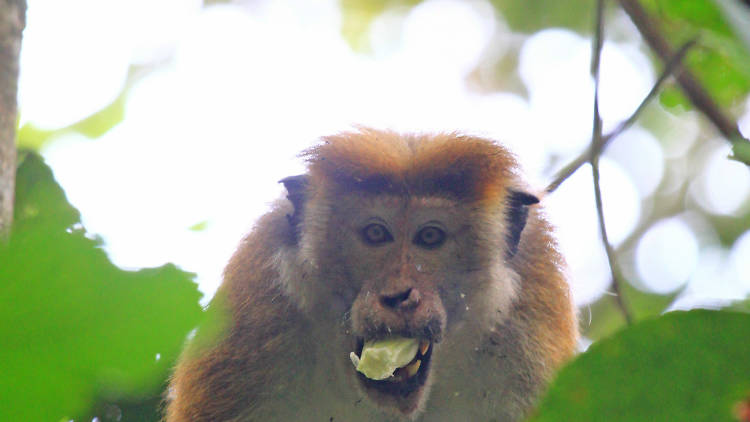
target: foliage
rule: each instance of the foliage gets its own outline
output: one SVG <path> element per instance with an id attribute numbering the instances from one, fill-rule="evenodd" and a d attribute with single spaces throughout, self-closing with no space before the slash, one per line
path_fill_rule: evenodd
<path id="1" fill-rule="evenodd" d="M 70 205 L 41 158 L 33 153 L 26 153 L 17 174 L 15 218 L 11 240 L 0 251 L 0 327 L 3 346 L 0 350 L 0 394 L 3 404 L 0 408 L 0 420 L 56 420 L 85 413 L 96 396 L 113 400 L 130 395 L 157 394 L 188 332 L 197 324 L 201 311 L 198 301 L 200 296 L 191 274 L 183 272 L 172 265 L 137 271 L 125 271 L 113 265 L 101 249 L 101 241 L 89 237 L 81 225 L 78 211 Z"/>
<path id="2" fill-rule="evenodd" d="M 631 326 L 612 337 L 595 343 L 559 374 L 531 422 L 568 420 L 589 421 L 689 421 L 698 420 L 735 421 L 733 413 L 735 406 L 750 394 L 750 343 L 747 336 L 750 331 L 750 314 L 697 310 L 688 312 L 676 312 Z"/>
<path id="3" fill-rule="evenodd" d="M 745 44 L 741 35 L 737 35 L 713 0 L 641 0 L 652 19 L 664 32 L 665 37 L 674 49 L 691 39 L 698 37 L 700 47 L 691 52 L 686 59 L 687 67 L 693 71 L 720 105 L 735 105 L 750 92 L 750 46 Z M 565 1 L 531 0 L 521 2 L 512 0 L 490 0 L 492 5 L 513 31 L 529 34 L 549 27 L 562 27 L 586 34 L 592 34 L 594 19 L 594 1 L 586 0 Z M 372 20 L 389 7 L 408 7 L 417 4 L 420 0 L 404 0 L 385 2 L 371 2 L 364 0 L 342 0 L 344 19 L 342 26 L 343 34 L 355 49 L 367 49 L 366 33 Z M 676 87 L 665 91 L 661 97 L 664 105 L 689 107 L 689 103 Z"/>

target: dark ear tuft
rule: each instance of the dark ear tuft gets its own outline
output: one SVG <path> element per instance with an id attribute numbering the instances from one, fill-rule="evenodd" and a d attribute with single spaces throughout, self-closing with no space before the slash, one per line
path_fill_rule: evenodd
<path id="1" fill-rule="evenodd" d="M 297 242 L 299 227 L 303 215 L 305 198 L 307 193 L 308 179 L 308 175 L 295 175 L 280 180 L 279 183 L 283 183 L 287 191 L 287 198 L 292 203 L 294 210 L 292 214 L 287 214 L 287 219 L 293 231 L 294 241 Z"/>
<path id="2" fill-rule="evenodd" d="M 520 240 L 521 234 L 526 224 L 528 213 L 528 206 L 539 203 L 539 199 L 534 195 L 524 192 L 514 190 L 510 190 L 506 202 L 506 210 L 507 230 L 506 237 L 508 248 L 506 252 L 506 258 L 511 258 L 516 254 Z"/>

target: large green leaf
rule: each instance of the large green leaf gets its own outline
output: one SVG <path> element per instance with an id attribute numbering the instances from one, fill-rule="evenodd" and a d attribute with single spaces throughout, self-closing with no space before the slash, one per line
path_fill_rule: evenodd
<path id="1" fill-rule="evenodd" d="M 750 314 L 700 310 L 685 312 L 675 312 L 631 326 L 612 337 L 593 344 L 589 349 L 561 371 L 541 403 L 533 421 L 732 421 L 734 407 L 750 393 Z"/>
<path id="2" fill-rule="evenodd" d="M 113 265 L 101 249 L 101 242 L 90 238 L 81 225 L 78 211 L 68 204 L 63 191 L 55 182 L 49 169 L 36 154 L 27 153 L 17 173 L 15 222 L 9 243 L 0 249 L 0 336 L 3 340 L 0 350 L 0 421 L 57 421 L 64 417 L 77 416 L 87 411 L 95 397 L 117 398 L 132 395 L 155 394 L 160 388 L 187 334 L 197 323 L 202 312 L 198 302 L 200 295 L 191 275 L 171 265 L 137 271 L 125 271 Z"/>

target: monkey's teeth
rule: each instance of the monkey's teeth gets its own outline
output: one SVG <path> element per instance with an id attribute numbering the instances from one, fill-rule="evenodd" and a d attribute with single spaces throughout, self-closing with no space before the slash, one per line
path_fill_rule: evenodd
<path id="1" fill-rule="evenodd" d="M 360 362 L 360 358 L 357 356 L 355 352 L 350 352 L 350 354 L 349 356 L 355 368 L 357 368 Z"/>
<path id="2" fill-rule="evenodd" d="M 408 377 L 410 378 L 414 376 L 415 376 L 419 369 L 421 364 L 421 360 L 417 359 L 411 364 L 406 367 L 405 368 Z"/>
<path id="3" fill-rule="evenodd" d="M 421 340 L 419 348 L 419 351 L 422 356 L 424 356 L 427 352 L 430 346 L 430 342 L 426 340 Z"/>
<path id="4" fill-rule="evenodd" d="M 421 360 L 417 359 L 409 365 L 402 367 L 398 368 L 391 377 L 387 379 L 390 382 L 403 382 L 415 376 L 419 370 L 421 364 Z"/>

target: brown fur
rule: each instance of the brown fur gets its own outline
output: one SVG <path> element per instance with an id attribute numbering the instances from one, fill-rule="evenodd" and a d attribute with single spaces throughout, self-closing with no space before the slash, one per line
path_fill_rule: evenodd
<path id="1" fill-rule="evenodd" d="M 351 133 L 326 137 L 322 144 L 309 150 L 304 154 L 310 162 L 310 172 L 315 185 L 337 182 L 347 189 L 360 187 L 366 189 L 373 185 L 383 187 L 376 190 L 401 194 L 408 193 L 412 195 L 439 195 L 449 194 L 459 199 L 469 201 L 491 201 L 500 199 L 506 186 L 500 182 L 510 180 L 511 174 L 516 168 L 515 162 L 509 153 L 499 146 L 480 138 L 452 134 L 399 136 L 393 133 L 362 129 L 353 143 Z"/>
<path id="2" fill-rule="evenodd" d="M 225 270 L 224 282 L 210 308 L 215 327 L 202 326 L 177 365 L 171 384 L 166 419 L 170 422 L 196 421 L 337 420 L 517 420 L 525 414 L 554 370 L 573 354 L 577 336 L 576 321 L 564 275 L 564 261 L 555 248 L 555 242 L 538 206 L 532 206 L 515 256 L 506 256 L 507 197 L 510 190 L 526 190 L 512 155 L 502 147 L 484 139 L 453 134 L 410 136 L 368 129 L 328 137 L 304 154 L 309 163 L 309 184 L 302 209 L 294 210 L 289 201 L 280 201 L 245 238 Z M 384 337 L 389 333 L 433 339 L 434 355 L 427 384 L 416 399 L 393 400 L 366 392 L 347 358 L 358 337 Z M 358 240 L 359 218 L 370 214 L 381 216 L 394 226 L 394 243 L 385 247 L 361 246 Z M 410 243 L 411 221 L 442 220 L 451 239 L 435 251 L 422 250 Z M 410 288 L 420 293 L 414 309 L 387 310 L 378 299 Z M 301 213 L 301 227 L 292 227 L 288 215 Z"/>

